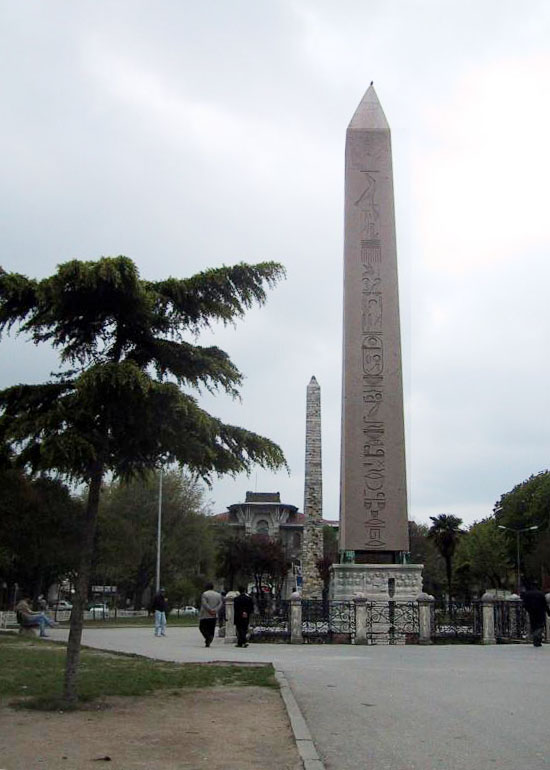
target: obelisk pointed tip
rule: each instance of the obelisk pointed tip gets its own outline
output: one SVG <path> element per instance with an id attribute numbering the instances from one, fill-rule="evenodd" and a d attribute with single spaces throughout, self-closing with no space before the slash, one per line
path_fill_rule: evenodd
<path id="1" fill-rule="evenodd" d="M 356 110 L 347 129 L 378 130 L 390 130 L 389 126 L 377 95 L 372 80 L 369 87 L 363 97 Z"/>
<path id="2" fill-rule="evenodd" d="M 318 386 L 318 381 L 317 381 L 315 376 L 313 375 L 312 374 L 308 387 L 313 385 L 314 386 Z"/>

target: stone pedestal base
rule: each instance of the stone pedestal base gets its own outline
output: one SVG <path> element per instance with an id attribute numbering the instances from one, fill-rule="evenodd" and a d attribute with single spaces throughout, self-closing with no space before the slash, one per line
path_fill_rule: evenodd
<path id="1" fill-rule="evenodd" d="M 334 564 L 331 568 L 330 599 L 337 601 L 352 600 L 359 595 L 370 601 L 415 601 L 422 592 L 422 573 L 423 565 L 413 564 Z"/>
<path id="2" fill-rule="evenodd" d="M 338 564 L 331 567 L 330 597 L 334 601 L 348 601 L 355 600 L 358 610 L 356 617 L 357 623 L 364 613 L 365 633 L 357 636 L 356 643 L 360 644 L 377 643 L 406 644 L 406 633 L 402 621 L 404 616 L 412 620 L 417 610 L 417 600 L 422 592 L 422 565 Z M 399 603 L 404 604 L 414 603 L 414 608 L 399 607 Z M 364 610 L 358 608 L 364 605 Z"/>

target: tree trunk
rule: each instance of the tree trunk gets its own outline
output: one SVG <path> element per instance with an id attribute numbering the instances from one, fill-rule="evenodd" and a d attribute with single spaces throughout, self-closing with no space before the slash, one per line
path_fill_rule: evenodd
<path id="1" fill-rule="evenodd" d="M 448 556 L 445 557 L 446 572 L 448 587 L 448 600 L 450 604 L 452 597 L 452 558 Z"/>
<path id="2" fill-rule="evenodd" d="M 77 700 L 77 671 L 79 663 L 83 622 L 83 613 L 87 603 L 90 574 L 101 487 L 103 476 L 103 465 L 98 462 L 91 469 L 86 510 L 82 530 L 79 569 L 75 584 L 75 593 L 70 624 L 70 630 L 67 648 L 63 699 L 69 704 L 74 704 Z"/>
<path id="3" fill-rule="evenodd" d="M 134 610 L 141 610 L 143 603 L 143 595 L 146 589 L 150 586 L 152 574 L 150 570 L 144 564 L 140 564 L 137 570 L 133 589 L 134 603 Z"/>

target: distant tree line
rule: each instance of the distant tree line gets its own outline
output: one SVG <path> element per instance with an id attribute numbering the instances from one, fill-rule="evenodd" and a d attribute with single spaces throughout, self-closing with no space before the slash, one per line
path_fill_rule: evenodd
<path id="1" fill-rule="evenodd" d="M 550 591 L 550 471 L 546 470 L 528 478 L 503 495 L 494 506 L 493 514 L 465 529 L 459 517 L 443 514 L 432 518 L 432 526 L 410 522 L 411 562 L 424 563 L 424 586 L 426 591 L 438 597 L 449 596 L 466 601 L 491 589 L 517 591 L 517 531 L 520 530 L 520 585 L 537 584 L 545 591 Z"/>
<path id="2" fill-rule="evenodd" d="M 2 601 L 4 609 L 12 602 L 16 584 L 19 595 L 26 593 L 35 599 L 60 581 L 71 583 L 78 568 L 79 546 L 84 502 L 81 495 L 70 491 L 66 485 L 45 476 L 32 477 L 21 470 L 6 468 L 0 471 L 0 580 L 4 586 Z M 89 599 L 94 585 L 117 586 L 116 598 L 121 608 L 128 605 L 140 609 L 149 598 L 155 582 L 159 488 L 159 474 L 152 472 L 130 482 L 106 481 L 103 486 L 93 550 Z M 205 487 L 189 474 L 173 470 L 163 475 L 162 520 L 162 579 L 173 604 L 195 602 L 205 581 L 213 572 L 215 545 L 208 508 L 204 500 Z"/>
<path id="3" fill-rule="evenodd" d="M 82 513 L 82 504 L 61 481 L 44 475 L 32 477 L 20 469 L 14 468 L 6 460 L 0 470 L 0 600 L 4 609 L 15 600 L 17 592 L 27 594 L 35 599 L 57 581 L 74 575 L 78 562 L 80 524 Z"/>
<path id="4" fill-rule="evenodd" d="M 215 576 L 226 590 L 234 590 L 240 583 L 253 584 L 258 595 L 279 596 L 292 562 L 280 540 L 263 535 L 238 536 L 230 526 L 213 518 L 206 497 L 207 487 L 189 473 L 173 469 L 162 474 L 161 581 L 172 607 L 197 603 L 206 581 Z M 19 591 L 35 598 L 59 581 L 71 582 L 78 568 L 78 551 L 84 499 L 61 483 L 43 476 L 35 478 L 18 469 L 6 469 L 0 472 L 0 577 L 7 585 L 2 599 L 5 609 L 13 600 L 15 583 Z M 105 481 L 102 489 L 93 551 L 88 601 L 93 599 L 92 586 L 116 586 L 116 593 L 107 600 L 118 607 L 147 608 L 155 587 L 160 483 L 159 473 L 151 472 L 130 481 Z M 324 527 L 325 553 L 318 566 L 323 577 L 328 581 L 330 565 L 339 558 L 336 535 L 332 527 Z"/>
<path id="5" fill-rule="evenodd" d="M 424 590 L 438 598 L 449 597 L 465 601 L 481 596 L 488 589 L 516 590 L 517 570 L 516 529 L 521 531 L 520 570 L 522 583 L 535 582 L 550 591 L 550 471 L 544 471 L 520 483 L 498 500 L 492 515 L 466 528 L 460 518 L 447 514 L 432 517 L 431 525 L 410 521 L 410 562 L 424 564 Z M 292 564 L 280 541 L 262 535 L 236 536 L 229 526 L 211 518 L 204 485 L 189 473 L 171 469 L 163 475 L 161 578 L 172 607 L 196 603 L 206 580 L 216 576 L 229 591 L 242 582 L 255 585 L 259 596 L 266 588 L 277 596 Z M 5 458 L 0 469 L 0 604 L 6 609 L 13 600 L 14 586 L 35 598 L 60 581 L 72 579 L 78 569 L 79 539 L 85 499 L 59 480 L 46 475 L 32 476 L 12 466 Z M 116 600 L 119 607 L 147 608 L 155 582 L 156 564 L 159 473 L 153 472 L 128 482 L 104 481 L 94 545 L 90 585 L 117 586 Z M 328 592 L 331 565 L 338 560 L 338 539 L 332 527 L 324 527 L 324 553 L 317 566 Z"/>

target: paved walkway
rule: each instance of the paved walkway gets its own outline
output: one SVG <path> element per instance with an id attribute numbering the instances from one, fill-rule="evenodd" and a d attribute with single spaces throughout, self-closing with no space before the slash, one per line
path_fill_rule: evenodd
<path id="1" fill-rule="evenodd" d="M 167 638 L 155 639 L 151 628 L 113 629 L 85 629 L 83 643 L 98 648 L 130 652 L 166 660 L 202 662 L 214 660 L 271 662 L 287 679 L 328 770 L 486 770 L 493 767 L 503 770 L 541 770 L 550 768 L 550 741 L 548 725 L 550 714 L 550 646 L 536 649 L 529 645 L 476 646 L 456 645 L 423 647 L 322 645 L 292 645 L 256 644 L 241 650 L 216 639 L 211 648 L 205 649 L 197 628 L 169 628 Z M 67 632 L 57 630 L 52 635 L 62 639 Z"/>

